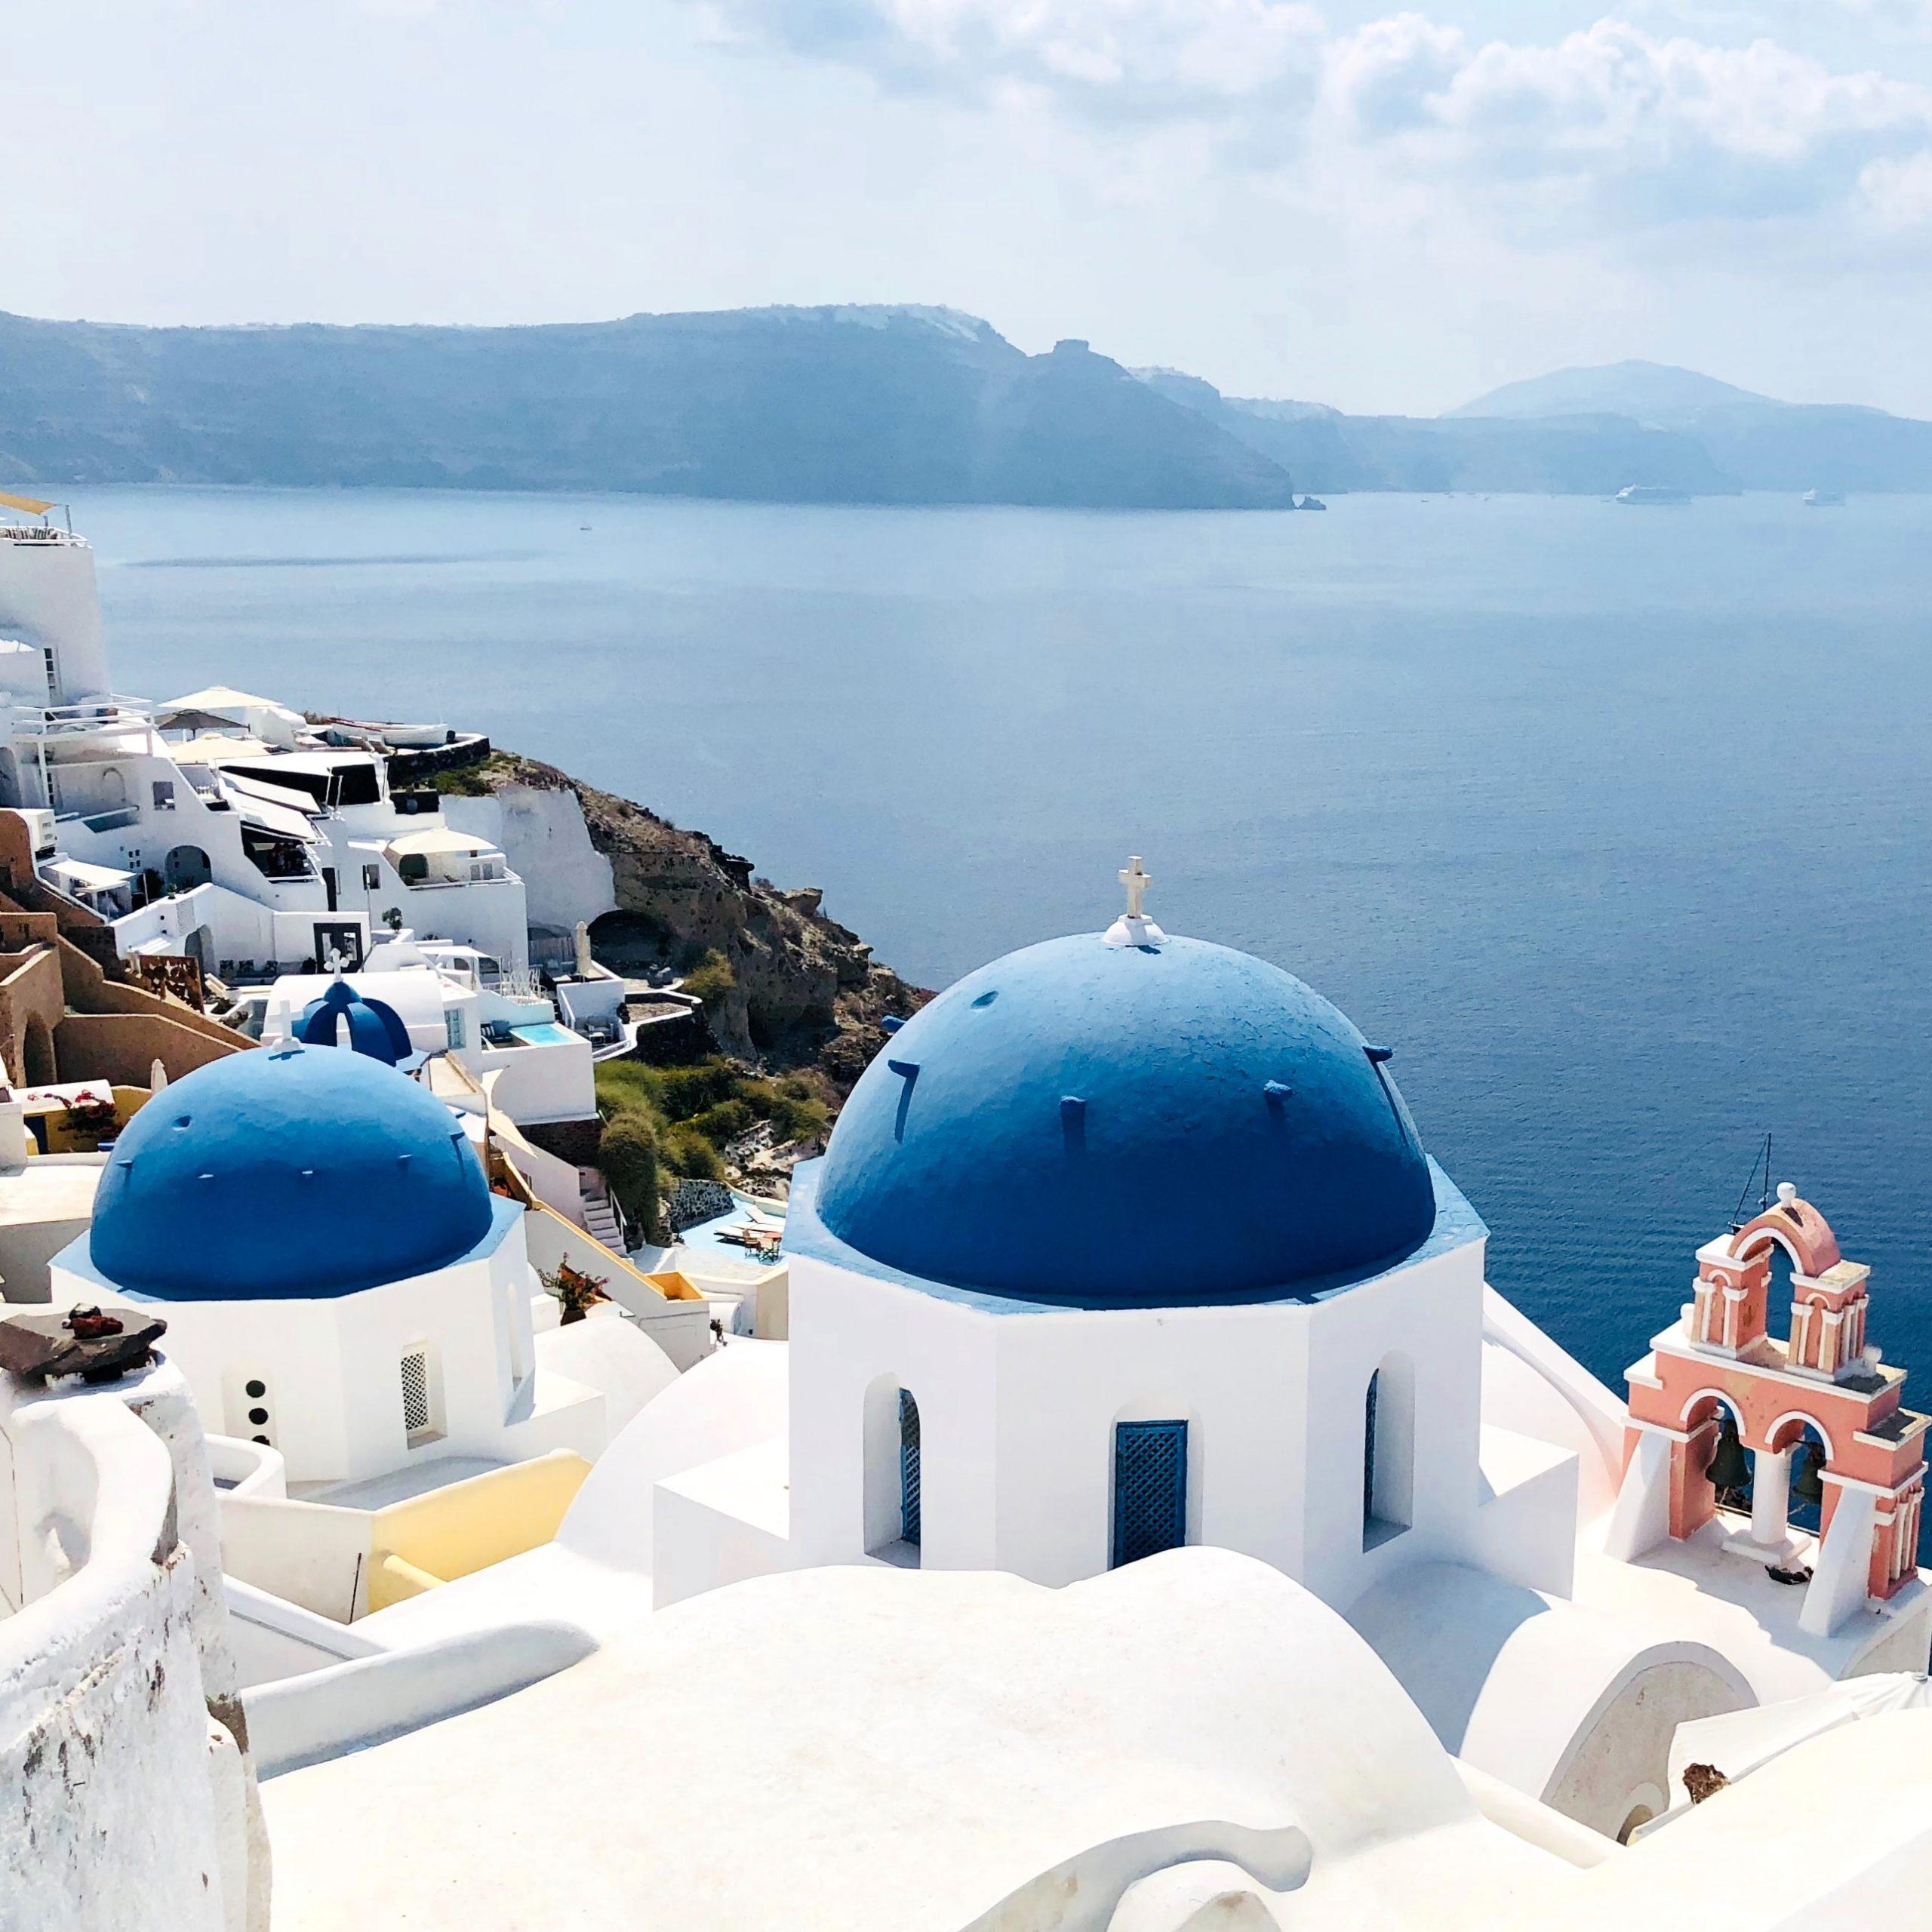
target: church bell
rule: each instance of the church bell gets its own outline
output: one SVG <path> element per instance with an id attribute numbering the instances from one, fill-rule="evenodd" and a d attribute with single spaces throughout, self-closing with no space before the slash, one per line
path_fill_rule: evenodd
<path id="1" fill-rule="evenodd" d="M 1719 1492 L 1740 1490 L 1749 1486 L 1752 1470 L 1734 1423 L 1727 1419 L 1721 1426 L 1719 1436 L 1705 1473 Z"/>

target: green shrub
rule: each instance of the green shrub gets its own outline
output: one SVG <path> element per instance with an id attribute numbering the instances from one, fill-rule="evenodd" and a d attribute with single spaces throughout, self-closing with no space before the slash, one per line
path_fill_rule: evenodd
<path id="1" fill-rule="evenodd" d="M 721 1146 L 749 1130 L 760 1117 L 745 1099 L 735 1097 L 722 1102 L 691 1117 L 684 1124 L 715 1145 Z"/>
<path id="2" fill-rule="evenodd" d="M 724 1164 L 717 1148 L 687 1124 L 673 1128 L 661 1145 L 663 1160 L 674 1174 L 685 1177 L 724 1182 L 727 1178 Z"/>
<path id="3" fill-rule="evenodd" d="M 817 1100 L 786 1100 L 771 1116 L 783 1139 L 789 1141 L 815 1140 L 822 1139 L 828 1131 L 830 1118 L 829 1109 Z"/>
<path id="4" fill-rule="evenodd" d="M 598 1110 L 609 1118 L 628 1110 L 639 1110 L 653 1115 L 662 1115 L 663 1109 L 657 1070 L 634 1061 L 620 1060 L 598 1064 L 593 1070 Z"/>
<path id="5" fill-rule="evenodd" d="M 710 1108 L 736 1098 L 748 1079 L 728 1061 L 715 1057 L 687 1066 L 656 1069 L 655 1102 L 668 1121 L 686 1121 Z"/>
<path id="6" fill-rule="evenodd" d="M 651 1121 L 641 1111 L 633 1109 L 620 1112 L 602 1130 L 597 1163 L 612 1194 L 629 1220 L 651 1241 L 660 1240 L 660 1155 L 657 1134 Z"/>
<path id="7" fill-rule="evenodd" d="M 682 990 L 695 997 L 709 1010 L 720 1005 L 735 987 L 735 978 L 729 961 L 722 952 L 714 949 L 706 951 L 700 963 L 683 977 Z"/>

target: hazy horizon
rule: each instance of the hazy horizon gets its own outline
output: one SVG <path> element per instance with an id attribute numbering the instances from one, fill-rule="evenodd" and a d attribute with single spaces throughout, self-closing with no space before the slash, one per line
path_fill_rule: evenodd
<path id="1" fill-rule="evenodd" d="M 949 305 L 903 302 L 862 303 L 832 302 L 818 304 L 749 304 L 722 310 L 631 311 L 624 315 L 565 318 L 543 318 L 514 324 L 405 321 L 381 318 L 324 322 L 312 318 L 286 321 L 212 321 L 193 324 L 154 324 L 106 316 L 36 316 L 20 319 L 103 327 L 200 327 L 245 330 L 317 328 L 491 328 L 588 326 L 673 315 L 731 315 L 793 309 L 801 312 L 845 309 L 885 309 L 901 311 L 934 310 L 949 308 Z M 1641 356 L 1631 356 L 1610 363 L 1555 365 L 1493 383 L 1478 394 L 1463 397 L 1427 415 L 1453 414 L 1466 405 L 1486 398 L 1493 393 L 1552 376 L 1604 372 L 1633 365 L 1709 377 L 1724 386 L 1743 389 L 1711 369 L 1692 371 Z M 1340 408 L 1322 395 L 1284 395 L 1254 398 L 1257 401 L 1303 402 Z M 1141 373 L 1168 373 L 1198 377 L 1202 372 L 1169 365 L 1137 365 Z M 1011 342 L 1014 338 L 993 318 L 972 315 L 968 319 L 984 323 Z M 1112 356 L 1104 339 L 1083 337 L 1096 353 Z M 1411 413 L 1371 407 L 1348 414 L 1389 415 Z M 1793 399 L 1746 391 L 1764 400 L 1783 402 Z M 1806 400 L 1841 403 L 1847 398 L 1819 397 Z M 1229 396 L 1238 393 L 1216 383 Z M 965 315 L 968 312 L 953 309 L 949 312 Z"/>
<path id="2" fill-rule="evenodd" d="M 1932 417 L 1932 372 L 1918 350 L 1932 285 L 1932 0 L 1439 0 L 1426 14 L 1342 0 L 320 0 L 307 9 L 249 8 L 242 0 L 104 1 L 88 9 L 35 9 L 11 23 L 0 89 L 22 188 L 0 200 L 0 306 L 29 315 L 134 322 L 537 322 L 758 306 L 915 300 L 980 315 L 1029 352 L 1080 334 L 1125 364 L 1181 368 L 1233 394 L 1318 398 L 1344 409 L 1430 414 L 1550 368 L 1639 358 L 1694 369 L 1792 401 L 1845 401 Z"/>

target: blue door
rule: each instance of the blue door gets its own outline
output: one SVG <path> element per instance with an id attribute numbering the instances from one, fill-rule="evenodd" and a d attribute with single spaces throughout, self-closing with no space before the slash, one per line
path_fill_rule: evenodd
<path id="1" fill-rule="evenodd" d="M 1112 1564 L 1115 1567 L 1183 1544 L 1186 1542 L 1187 1424 L 1184 1420 L 1121 1423 L 1116 1426 Z"/>
<path id="2" fill-rule="evenodd" d="M 921 1457 L 919 1414 L 917 1403 L 910 1392 L 902 1388 L 899 1392 L 899 1405 L 902 1540 L 915 1547 L 921 1543 Z"/>

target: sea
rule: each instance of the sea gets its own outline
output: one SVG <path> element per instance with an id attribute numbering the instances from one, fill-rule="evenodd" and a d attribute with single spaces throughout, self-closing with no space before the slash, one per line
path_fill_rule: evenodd
<path id="1" fill-rule="evenodd" d="M 1029 509 L 786 506 L 620 497 L 142 488 L 75 492 L 73 520 L 95 542 L 116 684 L 158 698 L 223 681 L 314 709 L 471 728 L 712 835 L 780 884 L 823 887 L 826 908 L 911 980 L 933 987 L 1017 945 L 1109 921 L 1130 854 L 1154 875 L 1148 906 L 1167 928 L 1251 949 L 1304 977 L 1387 1045 L 1425 1140 L 1488 1224 L 1491 1279 L 1614 1386 L 1686 1298 L 1696 1250 L 1763 1191 L 1760 1151 L 1831 1219 L 1847 1256 L 1872 1265 L 1872 1339 L 1932 1377 L 1932 497 L 1869 498 L 1829 510 L 1767 494 L 1643 509 L 1584 498 L 1340 496 L 1324 513 L 1133 514 Z"/>

